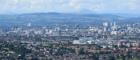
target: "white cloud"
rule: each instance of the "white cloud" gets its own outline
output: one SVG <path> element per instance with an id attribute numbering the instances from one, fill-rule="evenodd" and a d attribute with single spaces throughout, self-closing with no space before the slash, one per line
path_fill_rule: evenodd
<path id="1" fill-rule="evenodd" d="M 126 11 L 139 12 L 140 8 L 139 9 L 140 4 L 140 0 L 0 0 L 0 9 L 1 7 L 0 13 L 4 13 L 17 12 L 32 12 L 43 11 L 47 12 L 51 11 L 70 12 L 78 12 L 82 10 L 83 12 L 83 10 L 87 10 L 95 12 L 101 12 L 116 11 L 120 11 L 124 12 Z"/>

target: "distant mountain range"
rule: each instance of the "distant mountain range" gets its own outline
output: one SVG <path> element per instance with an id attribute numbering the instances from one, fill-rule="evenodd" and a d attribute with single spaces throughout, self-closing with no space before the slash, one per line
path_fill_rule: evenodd
<path id="1" fill-rule="evenodd" d="M 3 23 L 4 25 L 7 24 L 26 24 L 30 22 L 30 23 L 39 25 L 52 24 L 99 24 L 103 22 L 110 22 L 125 23 L 131 23 L 140 22 L 140 17 L 133 17 L 135 18 L 131 17 L 132 18 L 128 17 L 121 16 L 109 14 L 76 14 L 60 13 L 31 13 L 29 14 L 25 14 L 9 15 L 0 15 L 0 22 L 1 26 Z"/>

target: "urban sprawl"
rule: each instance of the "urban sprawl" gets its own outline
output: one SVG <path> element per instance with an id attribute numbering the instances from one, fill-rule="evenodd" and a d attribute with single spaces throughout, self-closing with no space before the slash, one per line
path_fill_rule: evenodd
<path id="1" fill-rule="evenodd" d="M 9 28 L 4 27 L 0 27 L 0 60 L 140 60 L 140 23 L 128 24 L 118 24 L 115 22 L 104 22 L 100 25 L 95 25 L 81 26 L 77 24 L 73 25 L 69 25 L 65 24 L 61 25 L 43 26 L 32 26 L 32 24 L 30 23 L 25 24 L 27 25 L 21 26 L 13 26 Z"/>

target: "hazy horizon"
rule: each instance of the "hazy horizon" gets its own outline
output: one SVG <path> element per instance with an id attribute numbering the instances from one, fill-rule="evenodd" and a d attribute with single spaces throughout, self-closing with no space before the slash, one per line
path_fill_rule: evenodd
<path id="1" fill-rule="evenodd" d="M 40 13 L 38 12 L 45 13 L 51 12 L 68 13 L 77 13 L 88 14 L 88 13 L 95 14 L 93 13 L 100 14 L 131 14 L 140 15 L 140 7 L 139 9 L 140 4 L 140 0 L 58 0 L 60 1 L 56 0 L 0 0 L 0 5 L 1 11 L 0 9 L 0 14 L 15 14 L 32 13 Z"/>

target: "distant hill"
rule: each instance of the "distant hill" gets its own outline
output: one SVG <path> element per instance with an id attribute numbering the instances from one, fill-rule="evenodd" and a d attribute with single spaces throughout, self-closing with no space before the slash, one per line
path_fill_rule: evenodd
<path id="1" fill-rule="evenodd" d="M 121 16 L 109 14 L 75 14 L 59 13 L 31 13 L 29 14 L 25 14 L 9 15 L 0 15 L 0 24 L 26 24 L 30 22 L 30 23 L 39 25 L 52 24 L 99 24 L 103 22 L 115 22 L 113 21 L 120 23 L 131 23 L 129 22 L 133 23 L 136 22 L 140 22 L 140 18 L 136 17 L 138 18 L 132 18 L 126 17 L 128 18 Z"/>

